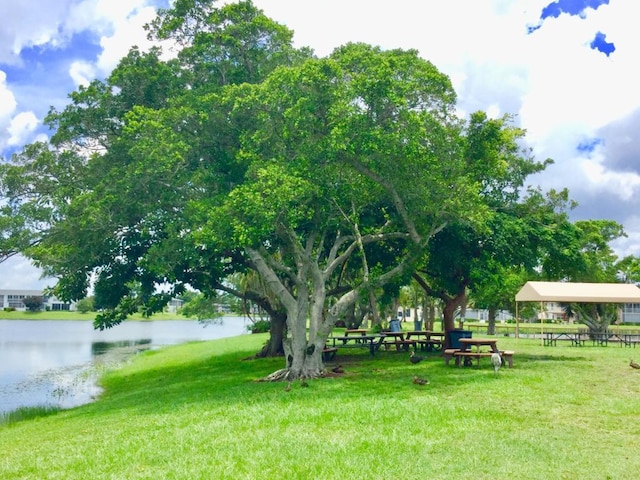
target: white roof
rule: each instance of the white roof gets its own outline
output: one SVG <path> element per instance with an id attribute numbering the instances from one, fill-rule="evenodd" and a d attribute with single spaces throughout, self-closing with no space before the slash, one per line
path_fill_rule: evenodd
<path id="1" fill-rule="evenodd" d="M 579 283 L 557 282 L 542 282 L 530 281 L 525 284 L 515 296 L 516 302 L 538 301 L 547 302 L 574 303 L 640 303 L 640 288 L 633 284 L 603 283 Z"/>

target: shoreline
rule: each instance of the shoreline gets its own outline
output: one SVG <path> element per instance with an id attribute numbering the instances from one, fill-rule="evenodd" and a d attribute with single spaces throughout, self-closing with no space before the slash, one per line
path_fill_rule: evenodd
<path id="1" fill-rule="evenodd" d="M 31 321 L 48 320 L 85 321 L 94 321 L 98 312 L 81 313 L 74 311 L 51 311 L 33 312 L 13 311 L 9 312 L 5 311 L 0 311 L 0 320 L 27 320 Z M 143 321 L 199 321 L 193 317 L 187 317 L 178 313 L 170 313 L 164 312 L 155 314 L 150 317 L 145 317 L 140 314 L 135 314 L 124 320 Z M 242 318 L 242 315 L 232 314 L 226 314 L 222 317 L 235 317 Z"/>

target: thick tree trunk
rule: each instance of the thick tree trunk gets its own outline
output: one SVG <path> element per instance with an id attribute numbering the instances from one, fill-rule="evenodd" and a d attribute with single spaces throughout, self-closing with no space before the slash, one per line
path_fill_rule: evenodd
<path id="1" fill-rule="evenodd" d="M 443 310 L 443 317 L 444 331 L 449 332 L 455 329 L 455 310 L 466 302 L 466 294 L 465 289 L 463 289 L 453 297 L 443 297 L 444 302 L 445 304 Z M 445 334 L 444 348 L 449 348 L 449 336 Z"/>
<path id="2" fill-rule="evenodd" d="M 270 318 L 271 322 L 270 335 L 268 340 L 260 351 L 256 353 L 255 358 L 277 357 L 284 355 L 283 341 L 285 337 L 286 327 L 286 312 L 282 311 L 280 312 L 273 312 Z"/>
<path id="3" fill-rule="evenodd" d="M 487 334 L 490 335 L 495 335 L 496 331 L 496 318 L 497 310 L 494 306 L 493 308 L 489 308 L 488 324 L 487 329 Z"/>

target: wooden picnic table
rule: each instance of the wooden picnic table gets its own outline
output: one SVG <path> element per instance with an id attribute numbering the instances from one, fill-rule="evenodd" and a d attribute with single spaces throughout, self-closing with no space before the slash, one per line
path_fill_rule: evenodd
<path id="1" fill-rule="evenodd" d="M 363 335 L 355 335 L 332 336 L 328 338 L 332 341 L 333 348 L 369 348 L 371 355 L 374 355 L 379 348 L 386 335 L 384 334 L 367 334 Z"/>
<path id="2" fill-rule="evenodd" d="M 351 334 L 356 335 L 360 335 L 362 336 L 367 334 L 367 330 L 365 329 L 346 329 L 344 333 L 345 335 L 343 336 L 348 336 Z"/>
<path id="3" fill-rule="evenodd" d="M 552 331 L 548 332 L 545 332 L 545 335 L 543 339 L 543 346 L 555 346 L 558 340 L 567 340 L 571 341 L 571 344 L 575 346 L 580 346 L 584 344 L 586 337 L 582 332 L 561 332 Z"/>
<path id="4" fill-rule="evenodd" d="M 574 346 L 583 346 L 590 339 L 593 346 L 607 346 L 609 342 L 616 343 L 621 346 L 634 346 L 640 342 L 640 334 L 628 333 L 613 331 L 609 331 L 597 333 L 585 330 L 573 331 L 575 332 L 555 331 L 544 332 L 543 343 L 544 346 L 553 346 L 557 345 L 557 341 L 568 340 Z"/>
<path id="5" fill-rule="evenodd" d="M 497 343 L 497 339 L 483 338 L 459 338 L 460 348 L 454 351 L 453 355 L 456 361 L 456 366 L 461 366 L 463 363 L 466 367 L 472 365 L 472 359 L 476 358 L 478 367 L 481 357 L 490 357 L 495 353 L 499 353 L 503 361 L 507 361 L 511 368 L 512 364 L 513 351 L 502 351 L 498 349 Z M 460 363 L 463 358 L 464 362 Z"/>
<path id="6" fill-rule="evenodd" d="M 408 350 L 409 346 L 415 346 L 415 341 L 406 339 L 404 332 L 384 332 L 385 338 L 383 341 L 383 344 L 386 350 L 388 350 L 390 346 L 395 345 L 397 351 L 404 350 Z"/>
<path id="7" fill-rule="evenodd" d="M 424 330 L 419 331 L 408 331 L 406 334 L 406 340 L 413 340 L 412 337 L 416 337 L 415 340 L 416 344 L 420 346 L 421 350 L 431 351 L 434 349 L 441 349 L 442 347 L 445 334 L 444 332 L 439 332 Z"/>

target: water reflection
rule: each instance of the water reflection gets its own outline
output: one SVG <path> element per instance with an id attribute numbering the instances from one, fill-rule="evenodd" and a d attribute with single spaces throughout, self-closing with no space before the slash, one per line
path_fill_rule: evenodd
<path id="1" fill-rule="evenodd" d="M 150 322 L 128 321 L 107 331 L 95 331 L 90 321 L 42 321 L 0 320 L 0 413 L 10 411 L 22 406 L 55 405 L 67 408 L 87 403 L 101 392 L 95 381 L 104 369 L 116 366 L 138 352 L 154 347 L 181 343 L 189 341 L 215 339 L 247 333 L 244 319 L 239 317 L 225 317 L 218 323 L 205 326 L 194 321 L 154 321 Z"/>
<path id="2" fill-rule="evenodd" d="M 110 350 L 120 348 L 131 347 L 143 345 L 147 346 L 151 346 L 153 340 L 149 339 L 145 339 L 141 340 L 137 340 L 127 341 L 127 340 L 112 342 L 105 342 L 101 341 L 97 342 L 93 342 L 91 346 L 91 352 L 94 357 L 100 355 L 106 354 Z"/>

